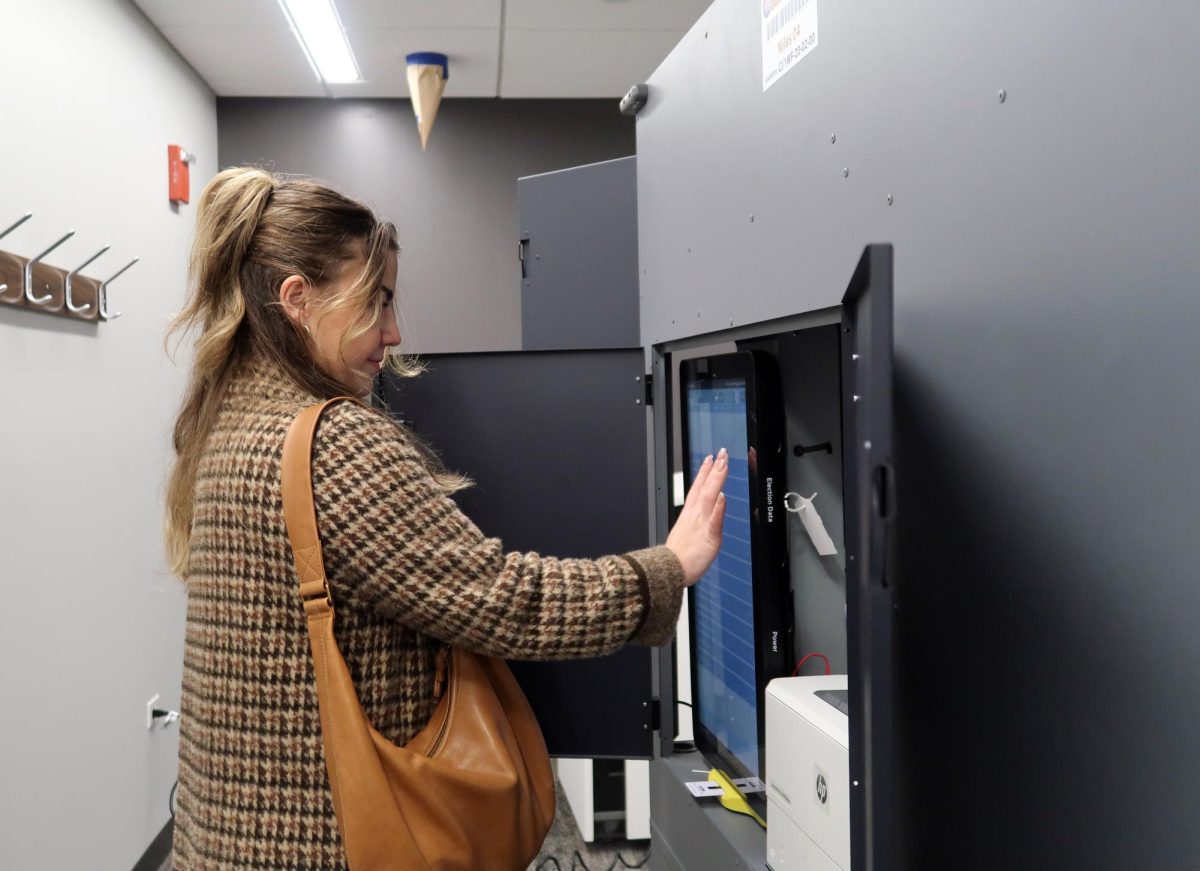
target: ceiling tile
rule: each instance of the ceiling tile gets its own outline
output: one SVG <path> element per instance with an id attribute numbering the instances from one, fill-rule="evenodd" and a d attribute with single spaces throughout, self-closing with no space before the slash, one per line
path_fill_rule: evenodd
<path id="1" fill-rule="evenodd" d="M 675 30 L 653 31 L 564 31 L 510 29 L 505 32 L 504 67 L 501 77 L 500 96 L 510 98 L 620 98 L 635 84 L 645 81 L 680 40 L 681 34 Z"/>
<path id="2" fill-rule="evenodd" d="M 324 94 L 315 74 L 289 28 L 188 27 L 184 28 L 162 28 L 163 34 L 219 94 L 223 95 L 213 82 L 260 83 L 262 96 L 273 96 L 278 88 L 306 90 L 310 83 L 316 86 L 318 95 Z"/>
<path id="3" fill-rule="evenodd" d="M 617 30 L 676 30 L 677 42 L 710 5 L 713 0 L 506 0 L 504 27 L 520 29 Z"/>
<path id="4" fill-rule="evenodd" d="M 327 95 L 322 85 L 313 77 L 309 80 L 301 80 L 294 77 L 289 79 L 265 80 L 261 77 L 250 79 L 225 79 L 205 80 L 218 96 L 225 97 L 304 97 L 323 98 Z"/>
<path id="5" fill-rule="evenodd" d="M 449 59 L 449 75 L 445 97 L 496 97 L 500 40 L 499 29 L 347 29 L 347 33 L 360 69 L 366 81 L 358 84 L 329 85 L 330 92 L 337 97 L 408 97 L 405 56 L 410 52 L 425 51 L 445 53 Z"/>
<path id="6" fill-rule="evenodd" d="M 192 0 L 186 3 L 179 0 L 133 0 L 159 29 L 205 26 L 234 27 L 288 27 L 287 21 L 276 0 Z"/>
<path id="7" fill-rule="evenodd" d="M 483 28 L 500 28 L 501 0 L 406 0 L 335 0 L 341 20 L 347 29 L 380 27 L 396 29 Z"/>

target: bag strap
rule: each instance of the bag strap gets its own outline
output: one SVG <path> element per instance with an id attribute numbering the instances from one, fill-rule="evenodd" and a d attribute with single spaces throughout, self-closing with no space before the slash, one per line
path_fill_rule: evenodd
<path id="1" fill-rule="evenodd" d="M 333 604 L 326 576 L 317 523 L 312 487 L 311 458 L 315 431 L 322 415 L 327 408 L 341 401 L 360 402 L 355 398 L 343 396 L 307 407 L 291 423 L 284 441 L 281 465 L 281 484 L 285 525 L 293 551 L 301 598 L 309 620 L 333 613 Z"/>

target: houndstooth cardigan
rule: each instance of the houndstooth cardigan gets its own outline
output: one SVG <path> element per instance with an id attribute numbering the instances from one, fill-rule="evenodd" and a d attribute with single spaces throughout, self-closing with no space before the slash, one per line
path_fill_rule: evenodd
<path id="1" fill-rule="evenodd" d="M 316 401 L 269 363 L 255 362 L 246 366 L 229 389 L 201 462 L 196 485 L 188 596 L 173 866 L 178 871 L 211 871 L 224 868 L 333 869 L 345 867 L 327 780 L 309 644 L 282 513 L 279 466 L 285 432 L 298 411 Z M 484 536 L 435 485 L 408 437 L 384 417 L 352 403 L 341 403 L 326 412 L 317 432 L 313 458 L 314 493 L 326 564 L 336 607 L 336 637 L 372 725 L 395 744 L 408 742 L 433 714 L 435 657 L 441 642 L 515 659 L 557 659 L 607 654 L 629 642 L 660 645 L 672 636 L 682 597 L 682 566 L 664 546 L 590 561 L 505 552 L 500 541 Z"/>

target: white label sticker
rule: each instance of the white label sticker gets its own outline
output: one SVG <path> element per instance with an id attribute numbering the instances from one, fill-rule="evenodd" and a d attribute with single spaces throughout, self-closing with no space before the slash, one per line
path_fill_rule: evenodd
<path id="1" fill-rule="evenodd" d="M 761 13 L 763 84 L 764 92 L 816 46 L 818 38 L 817 15 L 817 0 L 755 0 Z"/>
<path id="2" fill-rule="evenodd" d="M 674 473 L 673 480 L 673 503 L 675 507 L 683 506 L 685 499 L 685 484 L 683 472 Z"/>

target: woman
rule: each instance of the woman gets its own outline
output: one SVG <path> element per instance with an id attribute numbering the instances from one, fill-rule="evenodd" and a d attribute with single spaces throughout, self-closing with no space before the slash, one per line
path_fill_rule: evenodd
<path id="1" fill-rule="evenodd" d="M 201 195 L 188 304 L 172 328 L 197 330 L 194 367 L 173 435 L 177 461 L 169 482 L 166 531 L 169 559 L 188 587 L 174 864 L 178 870 L 240 867 L 331 869 L 345 866 L 326 775 L 312 665 L 280 497 L 280 457 L 286 429 L 300 410 L 326 397 L 369 394 L 374 376 L 387 364 L 406 376 L 416 372 L 386 351 L 401 341 L 393 314 L 398 250 L 394 228 L 362 205 L 312 181 L 280 178 L 259 170 L 238 167 L 218 174 Z M 595 560 L 565 560 L 503 551 L 501 541 L 485 538 L 448 496 L 466 482 L 443 471 L 412 434 L 383 415 L 352 403 L 339 403 L 322 418 L 313 450 L 313 486 L 325 561 L 337 607 L 337 639 L 368 719 L 392 743 L 406 744 L 433 714 L 436 652 L 448 642 L 476 652 L 518 659 L 555 659 L 604 655 L 627 643 L 663 644 L 673 635 L 683 589 L 703 575 L 720 545 L 725 454 L 707 462 L 666 545 Z"/>

